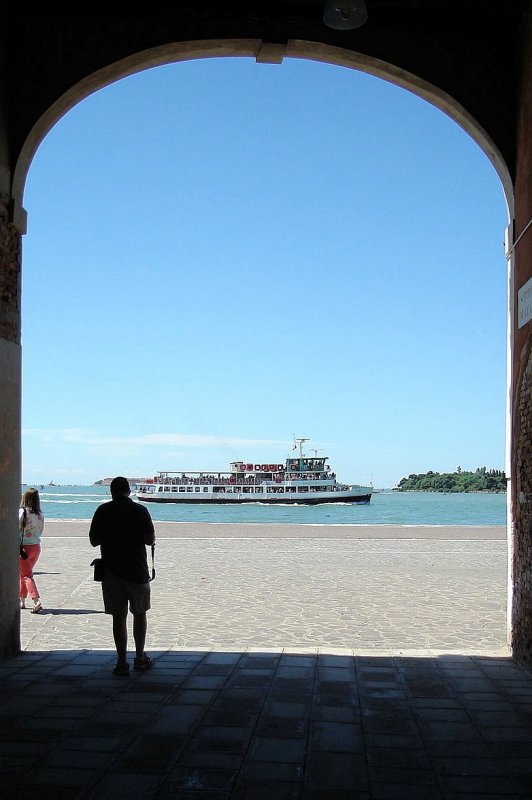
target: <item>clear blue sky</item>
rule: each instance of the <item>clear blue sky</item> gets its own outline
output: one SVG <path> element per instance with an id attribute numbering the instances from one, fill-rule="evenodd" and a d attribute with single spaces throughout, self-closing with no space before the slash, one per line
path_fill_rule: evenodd
<path id="1" fill-rule="evenodd" d="M 195 61 L 161 67 L 119 81 L 84 100 L 55 125 L 39 148 L 29 171 L 24 200 L 30 221 L 23 243 L 23 481 L 87 484 L 115 474 L 144 477 L 161 470 L 226 469 L 231 460 L 281 462 L 290 451 L 294 434 L 328 457 L 341 480 L 391 487 L 411 472 L 504 467 L 506 352 L 506 264 L 502 243 L 508 218 L 500 179 L 479 146 L 447 116 L 413 94 L 371 76 L 333 66 L 289 59 L 280 65 L 258 65 L 244 58 Z"/>

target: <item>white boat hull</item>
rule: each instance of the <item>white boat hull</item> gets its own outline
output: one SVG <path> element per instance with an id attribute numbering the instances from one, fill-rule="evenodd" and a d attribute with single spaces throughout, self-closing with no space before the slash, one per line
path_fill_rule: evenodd
<path id="1" fill-rule="evenodd" d="M 344 490 L 339 490 L 315 492 L 311 491 L 299 492 L 286 491 L 281 494 L 276 493 L 240 492 L 234 491 L 214 492 L 210 486 L 208 491 L 195 492 L 149 491 L 138 491 L 136 495 L 139 501 L 156 503 L 205 504 L 236 504 L 255 503 L 284 505 L 288 504 L 313 505 L 328 503 L 352 503 L 365 504 L 369 503 L 373 491 L 372 487 L 354 486 Z"/>

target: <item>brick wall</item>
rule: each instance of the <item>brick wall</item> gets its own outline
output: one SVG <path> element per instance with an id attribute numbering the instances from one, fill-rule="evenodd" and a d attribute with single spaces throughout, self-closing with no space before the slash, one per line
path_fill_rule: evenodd
<path id="1" fill-rule="evenodd" d="M 519 439 L 516 443 L 516 455 L 517 471 L 515 491 L 515 529 L 513 565 L 514 582 L 513 591 L 514 614 L 513 625 L 513 635 L 514 655 L 519 660 L 532 665 L 532 352 L 521 382 L 519 402 Z"/>
<path id="2" fill-rule="evenodd" d="M 512 504 L 514 517 L 513 536 L 513 591 L 512 636 L 513 653 L 516 659 L 532 666 L 532 321 L 514 331 L 513 362 L 512 449 Z M 526 228 L 532 216 L 532 5 L 528 19 L 528 34 L 525 39 L 528 43 L 528 52 L 524 52 L 517 143 L 517 164 L 515 186 L 515 238 L 523 234 L 515 249 L 515 292 L 526 283 L 532 275 L 532 227 Z M 517 296 L 513 298 L 517 307 Z"/>

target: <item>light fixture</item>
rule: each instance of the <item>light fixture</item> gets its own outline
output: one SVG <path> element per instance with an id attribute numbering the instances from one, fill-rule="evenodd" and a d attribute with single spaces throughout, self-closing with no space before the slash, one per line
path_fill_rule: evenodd
<path id="1" fill-rule="evenodd" d="M 342 30 L 351 30 L 362 26 L 367 20 L 367 12 L 364 0 L 327 0 L 325 5 L 323 18 L 324 24 L 333 29 Z"/>

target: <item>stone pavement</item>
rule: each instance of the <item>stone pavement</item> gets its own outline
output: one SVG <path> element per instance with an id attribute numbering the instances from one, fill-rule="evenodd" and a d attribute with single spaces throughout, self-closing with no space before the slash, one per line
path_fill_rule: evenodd
<path id="1" fill-rule="evenodd" d="M 109 617 L 101 613 L 101 586 L 93 582 L 89 563 L 96 554 L 84 537 L 46 537 L 36 576 L 45 609 L 39 616 L 22 611 L 22 655 L 0 664 L 2 682 L 0 752 L 3 797 L 9 800 L 105 800 L 123 793 L 130 800 L 181 798 L 219 800 L 312 800 L 453 798 L 532 798 L 532 673 L 512 661 L 505 643 L 506 547 L 504 540 L 460 539 L 195 538 L 165 537 L 159 531 L 147 646 L 156 663 L 153 670 L 123 678 L 113 677 L 114 654 Z"/>

